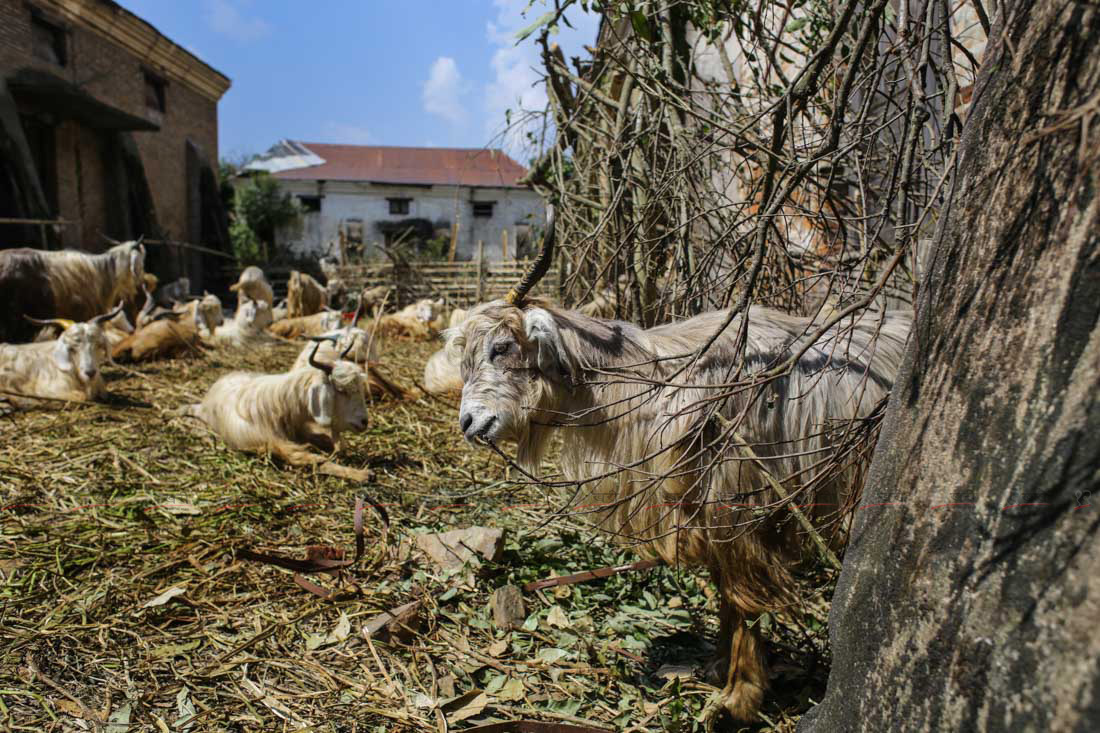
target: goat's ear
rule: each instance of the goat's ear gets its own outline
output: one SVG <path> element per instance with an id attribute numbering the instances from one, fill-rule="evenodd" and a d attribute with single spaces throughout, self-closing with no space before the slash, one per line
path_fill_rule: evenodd
<path id="1" fill-rule="evenodd" d="M 57 367 L 62 371 L 71 371 L 73 366 L 67 345 L 59 338 L 55 344 L 52 356 Z"/>
<path id="2" fill-rule="evenodd" d="M 308 404 L 310 413 L 314 421 L 323 428 L 331 426 L 333 417 L 335 397 L 333 386 L 326 384 L 317 384 L 309 387 Z"/>
<path id="3" fill-rule="evenodd" d="M 559 330 L 550 313 L 542 308 L 533 308 L 524 313 L 524 324 L 527 337 L 537 349 L 537 365 L 540 372 L 551 381 L 563 385 L 572 386 L 572 376 L 567 355 Z"/>

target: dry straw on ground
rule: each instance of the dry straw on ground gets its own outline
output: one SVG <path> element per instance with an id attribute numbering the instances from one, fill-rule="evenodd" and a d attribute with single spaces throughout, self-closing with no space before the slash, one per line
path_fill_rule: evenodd
<path id="1" fill-rule="evenodd" d="M 700 670 L 716 631 L 715 601 L 700 575 L 660 568 L 525 594 L 527 617 L 521 628 L 505 633 L 494 628 L 487 601 L 494 588 L 633 560 L 564 517 L 545 523 L 553 504 L 535 489 L 510 483 L 499 458 L 461 442 L 454 405 L 430 398 L 373 405 L 369 431 L 351 438 L 340 462 L 373 471 L 366 487 L 303 470 L 287 470 L 262 457 L 230 452 L 194 422 L 171 414 L 231 368 L 281 370 L 295 358 L 297 345 L 249 355 L 227 354 L 108 370 L 110 404 L 49 406 L 0 418 L 0 600 L 0 724 L 7 730 L 46 731 L 365 731 L 460 730 L 480 722 L 525 718 L 588 723 L 611 730 L 689 729 L 711 690 Z M 756 729 L 785 731 L 823 690 L 827 667 L 823 600 L 817 595 L 804 618 L 762 619 L 771 626 L 774 695 Z M 301 589 L 288 571 L 235 557 L 244 548 L 295 557 L 353 549 L 352 506 L 360 489 L 386 505 L 393 522 L 387 534 L 375 514 L 366 514 L 366 554 L 353 569 L 311 579 L 336 592 L 326 601 Z M 438 571 L 412 549 L 411 534 L 473 525 L 507 529 L 504 558 L 475 570 Z M 382 349 L 390 376 L 406 386 L 416 382 L 434 343 L 393 343 Z M 360 631 L 379 613 L 421 600 L 412 633 L 376 634 L 368 641 Z M 677 681 L 663 679 L 694 668 L 694 676 Z"/>

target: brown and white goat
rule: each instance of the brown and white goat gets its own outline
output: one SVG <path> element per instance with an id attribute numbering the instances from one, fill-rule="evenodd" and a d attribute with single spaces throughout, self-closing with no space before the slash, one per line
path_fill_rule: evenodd
<path id="1" fill-rule="evenodd" d="M 238 293 L 238 299 L 247 298 L 251 300 L 265 302 L 272 307 L 274 300 L 274 292 L 261 269 L 255 266 L 249 266 L 243 270 L 239 276 L 238 282 L 229 287 L 230 291 Z"/>
<path id="2" fill-rule="evenodd" d="M 102 254 L 91 254 L 72 250 L 49 251 L 21 248 L 0 251 L 0 341 L 21 342 L 32 340 L 36 329 L 24 316 L 40 319 L 65 319 L 77 322 L 87 321 L 111 309 L 121 300 L 129 300 L 137 296 L 144 274 L 144 247 L 140 240 L 116 245 Z"/>
<path id="3" fill-rule="evenodd" d="M 312 315 L 293 318 L 287 318 L 274 322 L 269 329 L 272 334 L 284 338 L 297 338 L 304 337 L 313 338 L 342 327 L 342 314 L 336 311 L 326 310 Z"/>
<path id="4" fill-rule="evenodd" d="M 207 339 L 212 337 L 217 327 L 224 324 L 224 314 L 222 304 L 218 297 L 209 293 L 204 293 L 203 297 L 194 299 L 184 304 L 177 305 L 173 311 L 181 315 L 181 319 L 190 321 L 197 331 L 200 337 Z"/>
<path id="5" fill-rule="evenodd" d="M 290 273 L 287 289 L 287 318 L 294 318 L 312 315 L 322 311 L 328 304 L 328 296 L 324 287 L 310 275 L 295 270 Z"/>
<path id="6" fill-rule="evenodd" d="M 36 325 L 56 324 L 64 328 L 57 340 L 25 344 L 0 344 L 0 397 L 20 407 L 36 405 L 35 397 L 59 400 L 90 401 L 103 397 L 106 392 L 100 367 L 108 358 L 108 343 L 101 325 L 118 315 L 123 310 L 121 305 L 115 310 L 83 323 L 75 323 L 61 319 L 50 321 L 33 320 Z"/>
<path id="7" fill-rule="evenodd" d="M 340 358 L 334 362 L 317 361 L 314 355 L 307 367 L 273 375 L 240 372 L 229 373 L 213 383 L 200 404 L 192 405 L 188 413 L 204 421 L 230 448 L 248 452 L 268 452 L 293 465 L 312 465 L 326 462 L 326 458 L 312 451 L 311 447 L 330 452 L 337 449 L 341 434 L 347 431 L 359 432 L 367 427 L 367 410 L 364 393 L 365 375 L 358 365 Z"/>
<path id="8" fill-rule="evenodd" d="M 727 313 L 715 312 L 646 330 L 628 323 L 591 318 L 575 312 L 522 301 L 520 307 L 500 301 L 476 307 L 460 327 L 448 333 L 448 348 L 461 365 L 463 381 L 460 426 L 468 440 L 516 441 L 520 465 L 535 475 L 553 432 L 562 434 L 561 472 L 583 488 L 580 498 L 597 525 L 620 539 L 634 542 L 667 562 L 707 566 L 721 594 L 721 648 L 726 656 L 725 686 L 717 700 L 737 720 L 754 719 L 767 684 L 761 638 L 747 620 L 786 603 L 792 592 L 791 569 L 801 561 L 805 537 L 797 532 L 768 476 L 801 504 L 834 504 L 830 510 L 814 508 L 806 513 L 819 522 L 860 489 L 865 464 L 855 459 L 827 474 L 824 467 L 845 430 L 854 431 L 889 391 L 901 361 L 911 319 L 907 314 L 868 314 L 830 329 L 814 343 L 807 343 L 818 324 L 757 306 L 733 321 L 701 356 L 691 358 L 720 328 Z M 749 389 L 734 386 L 792 359 L 793 369 Z M 753 512 L 769 506 L 762 519 Z"/>

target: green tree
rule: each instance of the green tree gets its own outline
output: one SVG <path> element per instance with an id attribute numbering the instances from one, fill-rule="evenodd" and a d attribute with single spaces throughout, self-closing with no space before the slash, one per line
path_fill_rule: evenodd
<path id="1" fill-rule="evenodd" d="M 279 228 L 296 221 L 300 213 L 299 207 L 289 194 L 283 191 L 277 182 L 267 174 L 254 175 L 245 183 L 238 186 L 234 197 L 233 222 L 230 232 L 236 254 L 241 261 L 270 261 L 276 232 Z"/>

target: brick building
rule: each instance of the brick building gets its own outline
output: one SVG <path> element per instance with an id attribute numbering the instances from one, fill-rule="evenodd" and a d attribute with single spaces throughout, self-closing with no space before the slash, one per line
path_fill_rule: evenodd
<path id="1" fill-rule="evenodd" d="M 69 247 L 98 252 L 108 245 L 102 235 L 122 240 L 142 235 L 149 239 L 185 241 L 229 252 L 226 221 L 218 193 L 216 170 L 218 158 L 217 105 L 231 80 L 158 32 L 153 26 L 110 0 L 0 0 L 0 246 Z M 165 279 L 189 275 L 195 288 L 202 288 L 204 270 L 209 276 L 224 262 L 181 247 L 154 244 L 148 248 L 148 269 Z M 63 220 L 57 227 L 11 222 L 15 220 Z"/>

